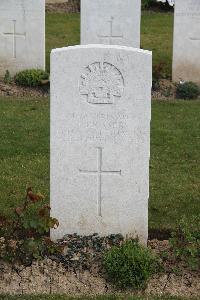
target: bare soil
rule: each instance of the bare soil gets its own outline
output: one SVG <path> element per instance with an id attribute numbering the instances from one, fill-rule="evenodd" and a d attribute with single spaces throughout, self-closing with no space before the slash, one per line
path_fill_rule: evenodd
<path id="1" fill-rule="evenodd" d="M 5 84 L 1 79 L 0 81 L 0 96 L 5 96 L 24 97 L 47 97 L 49 94 L 49 86 L 47 85 L 39 87 L 25 87 L 16 85 L 14 82 L 9 83 L 11 84 Z"/>
<path id="2" fill-rule="evenodd" d="M 161 79 L 160 81 L 159 79 L 158 87 L 156 89 L 152 89 L 152 98 L 155 100 L 171 100 L 176 98 L 176 84 L 167 79 Z"/>
<path id="3" fill-rule="evenodd" d="M 76 13 L 80 12 L 80 0 L 70 0 L 66 3 L 46 3 L 46 12 L 63 13 Z"/>
<path id="4" fill-rule="evenodd" d="M 62 264 L 49 259 L 38 262 L 34 262 L 31 266 L 26 267 L 18 266 L 13 267 L 10 265 L 0 261 L 0 293 L 13 294 L 52 294 L 85 295 L 107 294 L 124 292 L 117 290 L 108 283 L 97 271 L 95 267 L 85 271 L 75 270 L 67 271 Z M 159 274 L 155 274 L 149 281 L 145 290 L 137 292 L 131 290 L 125 291 L 129 294 L 144 295 L 166 295 L 186 297 L 200 297 L 200 272 L 192 271 L 183 266 L 179 273 L 172 272 L 172 267 L 175 262 L 171 261 L 166 262 L 164 266 L 165 271 Z M 149 241 L 148 245 L 156 254 L 160 254 L 164 251 L 167 251 L 170 255 L 170 247 L 167 240 L 159 241 L 154 239 Z"/>

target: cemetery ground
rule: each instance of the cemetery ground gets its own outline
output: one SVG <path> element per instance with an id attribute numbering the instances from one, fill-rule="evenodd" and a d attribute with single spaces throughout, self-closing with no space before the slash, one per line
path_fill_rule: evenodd
<path id="1" fill-rule="evenodd" d="M 151 144 L 150 179 L 149 226 L 150 232 L 161 234 L 174 229 L 177 223 L 183 215 L 190 216 L 200 213 L 200 209 L 198 201 L 200 190 L 199 182 L 200 168 L 199 158 L 200 146 L 200 141 L 199 134 L 200 126 L 199 122 L 200 108 L 199 101 L 159 101 L 155 100 L 152 105 Z M 16 206 L 23 201 L 25 190 L 27 185 L 33 186 L 35 191 L 40 191 L 45 197 L 47 202 L 49 197 L 49 99 L 43 98 L 24 99 L 20 98 L 15 99 L 0 97 L 0 131 L 1 135 L 0 156 L 0 166 L 1 170 L 0 181 L 0 211 L 6 214 L 11 214 Z"/>
<path id="2" fill-rule="evenodd" d="M 0 300 L 186 300 L 186 298 L 163 296 L 164 297 L 145 297 L 125 296 L 106 296 L 88 297 L 83 297 L 73 298 L 66 296 L 59 296 L 55 295 L 49 296 L 42 295 L 38 296 L 32 296 L 28 295 L 30 296 L 0 296 Z M 194 297 L 193 300 L 195 300 Z"/>
<path id="3" fill-rule="evenodd" d="M 198 201 L 199 197 L 199 152 L 200 148 L 199 129 L 199 120 L 200 110 L 199 101 L 161 101 L 155 100 L 152 104 L 151 147 L 150 176 L 149 225 L 150 237 L 165 239 L 169 237 L 168 233 L 175 229 L 176 225 L 184 215 L 189 219 L 200 213 Z M 26 186 L 32 185 L 35 191 L 39 191 L 45 195 L 45 204 L 49 202 L 49 98 L 7 98 L 0 97 L 0 132 L 1 136 L 0 157 L 0 166 L 1 170 L 0 181 L 0 210 L 3 214 L 14 216 L 14 208 L 21 206 L 24 200 Z M 87 295 L 94 292 L 105 294 L 108 285 L 105 285 L 104 280 L 96 276 L 98 268 L 94 270 L 94 274 L 87 271 L 80 278 L 70 274 L 65 278 L 65 269 L 59 267 L 52 262 L 46 261 L 38 265 L 34 264 L 30 267 L 20 270 L 20 276 L 11 268 L 2 269 L 9 274 L 5 288 L 7 292 L 11 289 L 16 293 L 33 293 L 37 290 L 43 293 L 60 293 L 67 292 L 84 294 L 87 290 Z M 157 275 L 150 282 L 148 288 L 145 292 L 162 294 L 164 290 L 168 293 L 185 296 L 198 296 L 199 273 L 182 268 L 179 274 L 177 261 L 170 263 L 166 260 L 165 268 L 174 271 Z M 170 254 L 167 241 L 151 240 L 148 246 L 156 253 L 163 255 Z M 81 252 L 81 257 L 85 257 L 84 250 L 78 250 L 78 256 Z M 115 293 L 109 288 L 110 293 Z"/>
<path id="4" fill-rule="evenodd" d="M 163 296 L 163 297 L 145 297 L 125 296 L 100 296 L 89 298 L 91 297 L 83 297 L 73 298 L 66 296 L 59 296 L 55 295 L 49 296 L 42 295 L 38 296 L 32 296 L 28 295 L 30 296 L 0 296 L 0 300 L 186 300 L 186 298 Z M 195 300 L 194 297 L 193 300 Z"/>
<path id="5" fill-rule="evenodd" d="M 200 123 L 199 119 L 200 111 L 199 100 L 191 101 L 175 100 L 165 101 L 153 100 L 152 105 L 151 144 L 150 179 L 149 226 L 150 237 L 165 239 L 169 237 L 169 233 L 174 230 L 179 220 L 185 215 L 188 219 L 200 213 L 199 201 L 200 189 L 200 162 L 199 158 L 200 146 Z M 39 191 L 45 195 L 45 203 L 49 202 L 49 125 L 50 121 L 49 112 L 49 97 L 39 97 L 33 93 L 34 97 L 25 97 L 21 98 L 11 97 L 0 97 L 0 134 L 1 138 L 0 149 L 0 167 L 1 171 L 0 178 L 0 210 L 4 215 L 14 216 L 13 209 L 21 204 L 24 200 L 25 191 L 27 186 L 32 186 L 35 191 Z M 172 31 L 173 15 L 166 13 L 160 13 L 144 12 L 142 19 L 142 48 L 153 50 L 153 66 L 163 63 L 162 75 L 168 79 L 171 77 L 172 38 Z M 46 20 L 47 26 L 47 34 L 46 39 L 47 49 L 46 54 L 47 68 L 49 72 L 49 55 L 52 48 L 79 44 L 79 14 L 68 15 L 49 13 Z M 191 296 L 192 292 L 188 293 L 191 283 L 188 273 L 180 279 L 187 282 L 184 292 L 186 296 Z M 66 297 L 52 296 L 40 296 L 39 299 L 68 300 Z M 153 300 L 162 299 L 180 299 L 167 296 L 159 298 L 153 296 L 148 298 Z M 108 300 L 119 298 L 105 296 L 96 299 Z M 43 278 L 38 277 L 38 287 L 44 285 Z M 141 298 L 125 296 L 125 299 L 137 300 L 146 298 Z M 18 299 L 30 299 L 37 300 L 37 297 L 23 297 Z M 4 300 L 17 299 L 5 295 Z M 159 282 L 159 277 L 154 280 Z M 172 288 L 176 290 L 176 284 Z M 13 282 L 17 278 L 13 277 Z M 166 284 L 164 281 L 164 289 Z"/>
<path id="6" fill-rule="evenodd" d="M 181 101 L 164 103 L 157 101 L 153 103 L 153 114 L 151 140 L 151 155 L 152 159 L 150 167 L 151 177 L 150 224 L 150 229 L 169 229 L 174 228 L 176 222 L 184 212 L 186 203 L 191 202 L 188 211 L 188 216 L 198 211 L 198 204 L 196 200 L 199 191 L 198 180 L 199 171 L 198 165 L 199 140 L 198 135 L 199 125 L 198 120 L 199 106 L 197 101 Z M 41 94 L 31 89 L 30 95 L 34 94 L 37 99 L 33 100 L 22 98 L 17 99 L 1 97 L 1 133 L 2 139 L 1 146 L 2 168 L 6 173 L 2 174 L 1 184 L 0 206 L 3 211 L 9 214 L 13 205 L 21 199 L 25 188 L 24 183 L 33 185 L 35 190 L 40 190 L 49 199 L 49 102 L 46 98 L 42 99 L 37 97 Z M 164 63 L 164 72 L 167 78 L 171 76 L 172 47 L 173 15 L 168 13 L 143 12 L 142 17 L 141 40 L 142 48 L 153 50 L 153 66 Z M 80 14 L 46 13 L 46 53 L 47 68 L 49 72 L 49 58 L 51 49 L 80 43 Z M 5 197 L 9 197 L 9 201 L 3 204 Z M 165 220 L 161 217 L 165 212 Z"/>

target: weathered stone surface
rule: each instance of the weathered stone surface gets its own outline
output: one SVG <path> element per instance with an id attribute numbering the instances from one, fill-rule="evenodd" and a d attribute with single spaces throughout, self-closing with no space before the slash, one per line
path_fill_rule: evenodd
<path id="1" fill-rule="evenodd" d="M 200 0 L 176 0 L 175 5 L 174 29 L 173 64 L 173 81 L 191 81 L 195 82 L 200 83 Z"/>
<path id="2" fill-rule="evenodd" d="M 107 235 L 117 233 L 124 235 L 134 236 L 138 235 L 142 242 L 146 243 L 148 228 L 149 165 L 150 147 L 151 88 L 152 61 L 151 52 L 127 47 L 98 45 L 71 47 L 53 50 L 51 56 L 51 209 L 52 215 L 58 218 L 60 224 L 57 230 L 50 232 L 53 239 L 61 238 L 68 233 L 76 233 L 86 235 L 96 232 L 102 235 Z"/>
<path id="3" fill-rule="evenodd" d="M 81 0 L 81 44 L 104 44 L 119 45 L 130 46 L 140 48 L 140 30 L 141 8 L 141 0 Z"/>
<path id="4" fill-rule="evenodd" d="M 36 68 L 45 69 L 45 0 L 36 0 L 32 1 L 28 0 L 1 0 L 0 3 L 0 76 L 3 76 L 8 69 L 11 74 L 14 74 L 18 71 L 25 69 Z"/>

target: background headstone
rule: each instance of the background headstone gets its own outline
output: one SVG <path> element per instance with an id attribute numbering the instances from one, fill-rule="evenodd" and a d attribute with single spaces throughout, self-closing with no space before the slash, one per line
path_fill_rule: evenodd
<path id="1" fill-rule="evenodd" d="M 200 84 L 200 0 L 176 0 L 175 3 L 174 29 L 174 34 L 173 57 L 173 81 L 181 81 L 179 80 L 188 81 L 192 81 Z"/>
<path id="2" fill-rule="evenodd" d="M 140 32 L 141 10 L 141 0 L 81 0 L 81 44 L 103 44 L 120 45 L 129 46 L 137 48 L 140 48 Z"/>
<path id="3" fill-rule="evenodd" d="M 97 232 L 101 235 L 119 233 L 130 236 L 138 235 L 141 241 L 145 243 L 147 239 L 148 225 L 149 168 L 150 144 L 151 92 L 152 72 L 152 59 L 151 52 L 127 47 L 99 45 L 87 45 L 56 49 L 51 52 L 51 214 L 59 219 L 60 225 L 57 230 L 52 231 L 52 238 L 57 239 L 68 233 L 76 233 L 86 235 Z"/>
<path id="4" fill-rule="evenodd" d="M 36 0 L 32 1 L 28 0 L 0 0 L 0 76 L 3 76 L 7 69 L 12 74 L 24 69 L 37 68 L 45 69 L 45 0 Z"/>

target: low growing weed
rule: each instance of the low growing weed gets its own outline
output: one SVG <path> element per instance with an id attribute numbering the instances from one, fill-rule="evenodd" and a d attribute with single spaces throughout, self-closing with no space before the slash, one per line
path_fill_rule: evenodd
<path id="1" fill-rule="evenodd" d="M 104 266 L 106 274 L 107 279 L 116 286 L 120 288 L 126 288 L 128 287 L 136 289 L 140 289 L 145 287 L 147 281 L 151 275 L 159 269 L 159 264 L 157 258 L 153 255 L 149 249 L 145 247 L 140 245 L 137 240 L 128 240 L 120 247 L 114 247 L 105 254 L 104 259 Z"/>
<path id="2" fill-rule="evenodd" d="M 194 216 L 190 219 L 185 217 L 181 219 L 181 220 L 178 226 L 177 230 L 172 233 L 172 237 L 169 241 L 171 246 L 173 250 L 173 253 L 176 259 L 183 262 L 188 267 L 193 270 L 200 270 L 200 215 L 196 215 L 198 216 Z"/>

